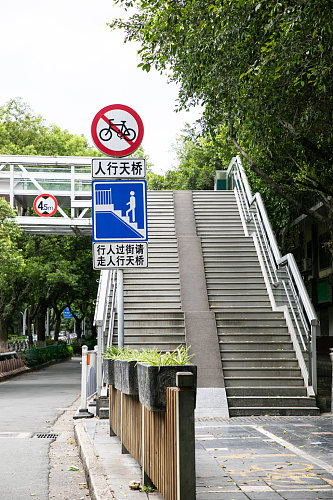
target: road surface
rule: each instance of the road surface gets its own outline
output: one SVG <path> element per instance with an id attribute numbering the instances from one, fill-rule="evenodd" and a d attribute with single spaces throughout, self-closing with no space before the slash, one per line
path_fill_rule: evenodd
<path id="1" fill-rule="evenodd" d="M 38 433 L 49 433 L 54 423 L 66 408 L 70 407 L 74 400 L 78 397 L 80 390 L 81 367 L 79 358 L 54 365 L 40 371 L 25 374 L 0 383 L 0 492 L 1 500 L 49 500 L 49 449 L 52 439 L 34 437 Z"/>

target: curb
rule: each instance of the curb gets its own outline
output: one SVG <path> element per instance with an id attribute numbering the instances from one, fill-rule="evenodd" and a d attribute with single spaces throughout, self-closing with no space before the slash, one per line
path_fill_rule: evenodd
<path id="1" fill-rule="evenodd" d="M 95 451 L 85 427 L 84 422 L 76 422 L 74 428 L 74 432 L 76 441 L 79 448 L 79 452 L 85 472 L 87 482 L 92 500 L 103 500 L 116 499 L 107 480 L 106 475 L 102 466 L 97 459 Z"/>

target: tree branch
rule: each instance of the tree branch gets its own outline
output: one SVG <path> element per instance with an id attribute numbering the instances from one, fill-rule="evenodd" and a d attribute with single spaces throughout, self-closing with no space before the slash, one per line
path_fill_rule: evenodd
<path id="1" fill-rule="evenodd" d="M 251 170 L 261 178 L 278 194 L 283 198 L 287 200 L 290 204 L 297 208 L 300 212 L 313 218 L 318 222 L 327 224 L 327 219 L 319 213 L 307 208 L 300 202 L 288 191 L 283 187 L 279 185 L 270 177 L 263 171 L 258 167 L 252 159 L 243 149 L 239 144 L 235 136 L 230 134 L 231 139 L 236 148 L 240 153 L 248 162 Z"/>

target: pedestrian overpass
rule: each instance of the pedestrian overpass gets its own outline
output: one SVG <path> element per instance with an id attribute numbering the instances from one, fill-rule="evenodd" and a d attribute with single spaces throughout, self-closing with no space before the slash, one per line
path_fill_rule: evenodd
<path id="1" fill-rule="evenodd" d="M 315 400 L 317 379 L 316 368 L 316 340 L 318 320 L 292 254 L 281 256 L 260 195 L 252 193 L 239 158 L 234 158 L 225 174 L 225 189 L 213 191 L 148 191 L 149 268 L 143 269 L 124 269 L 122 281 L 115 271 L 101 270 L 95 317 L 98 333 L 97 391 L 100 396 L 103 379 L 101 361 L 102 353 L 106 346 L 117 343 L 121 335 L 125 345 L 136 347 L 157 347 L 163 351 L 170 350 L 181 344 L 191 347 L 198 370 L 198 387 L 205 390 L 213 409 L 227 403 L 230 416 L 253 415 L 313 415 L 319 413 Z M 20 213 L 16 220 L 27 233 L 71 234 L 82 235 L 91 234 L 91 189 L 90 158 L 64 158 L 0 156 L 0 191 Z M 44 192 L 54 195 L 60 204 L 58 217 L 42 217 L 27 215 L 35 197 Z"/>
<path id="2" fill-rule="evenodd" d="M 5 197 L 12 207 L 17 209 L 18 215 L 16 220 L 26 233 L 40 234 L 73 235 L 82 236 L 91 234 L 91 157 L 57 157 L 0 155 L 0 195 Z M 58 202 L 58 209 L 57 216 L 49 217 L 40 217 L 36 215 L 32 215 L 34 198 L 43 193 L 53 194 Z"/>

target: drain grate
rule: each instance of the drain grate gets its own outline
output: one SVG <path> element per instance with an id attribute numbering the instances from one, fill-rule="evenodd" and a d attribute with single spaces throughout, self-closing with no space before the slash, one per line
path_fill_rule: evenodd
<path id="1" fill-rule="evenodd" d="M 56 439 L 58 436 L 58 434 L 54 433 L 36 433 L 33 437 L 37 438 L 46 439 Z"/>

